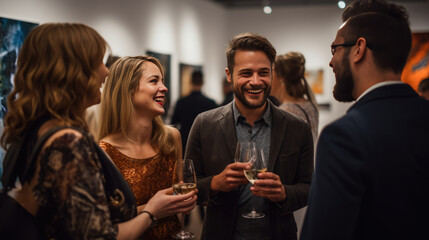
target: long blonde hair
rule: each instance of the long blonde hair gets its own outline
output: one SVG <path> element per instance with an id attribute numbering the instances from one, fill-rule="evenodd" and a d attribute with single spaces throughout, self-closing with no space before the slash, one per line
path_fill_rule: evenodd
<path id="1" fill-rule="evenodd" d="M 98 67 L 102 62 L 105 51 L 108 47 L 106 41 L 93 29 L 83 24 L 57 23 L 47 23 L 34 28 L 27 36 L 19 53 L 17 67 L 17 71 L 14 81 L 14 89 L 10 94 L 7 101 L 8 110 L 4 120 L 5 128 L 1 140 L 2 145 L 6 150 L 8 145 L 17 139 L 21 138 L 24 131 L 30 124 L 43 116 L 49 116 L 66 125 L 71 125 L 87 129 L 87 125 L 84 119 L 84 112 L 88 99 L 99 91 Z"/>
<path id="2" fill-rule="evenodd" d="M 124 57 L 118 60 L 110 67 L 110 71 L 105 83 L 103 90 L 100 109 L 101 121 L 98 139 L 101 139 L 113 133 L 120 132 L 126 137 L 126 130 L 131 121 L 134 110 L 132 102 L 132 97 L 139 86 L 139 81 L 143 73 L 143 63 L 150 62 L 156 65 L 164 78 L 164 72 L 160 63 L 156 58 L 149 56 L 136 56 L 134 57 Z M 169 129 L 164 123 L 160 115 L 153 120 L 153 129 L 151 139 L 151 143 L 153 148 L 159 151 L 161 155 L 169 157 L 176 157 L 179 150 L 175 147 L 173 135 Z"/>

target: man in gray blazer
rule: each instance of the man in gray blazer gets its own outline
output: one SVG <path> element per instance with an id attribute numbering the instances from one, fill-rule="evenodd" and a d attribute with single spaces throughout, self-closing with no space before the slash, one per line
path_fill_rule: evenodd
<path id="1" fill-rule="evenodd" d="M 292 212 L 306 206 L 313 169 L 313 143 L 310 127 L 305 121 L 279 109 L 267 99 L 270 93 L 273 68 L 276 51 L 265 37 L 251 33 L 245 33 L 233 37 L 226 51 L 228 67 L 226 71 L 228 81 L 232 83 L 235 97 L 232 103 L 200 114 L 194 122 L 189 136 L 185 156 L 194 161 L 198 180 L 198 199 L 200 204 L 207 205 L 207 212 L 203 224 L 202 239 L 297 239 L 297 228 Z M 264 150 L 268 164 L 267 172 L 259 174 L 254 186 L 250 186 L 242 171 L 248 165 L 238 162 L 234 163 L 234 154 L 237 142 L 253 141 Z M 242 213 L 249 211 L 251 207 L 252 193 L 254 197 L 255 209 L 264 213 L 266 217 L 258 219 L 247 219 L 242 217 Z"/>

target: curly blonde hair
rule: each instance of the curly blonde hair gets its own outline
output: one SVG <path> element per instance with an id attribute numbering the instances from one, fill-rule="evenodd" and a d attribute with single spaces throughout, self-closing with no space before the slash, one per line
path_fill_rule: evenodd
<path id="1" fill-rule="evenodd" d="M 120 132 L 125 136 L 127 136 L 126 132 L 127 126 L 130 122 L 134 111 L 132 97 L 139 86 L 139 81 L 143 73 L 143 63 L 150 62 L 156 65 L 160 71 L 164 79 L 164 72 L 161 64 L 156 58 L 149 56 L 135 56 L 133 57 L 124 57 L 119 59 L 110 67 L 110 71 L 103 88 L 102 98 L 100 108 L 101 117 L 98 140 L 114 133 Z M 164 124 L 161 116 L 157 116 L 153 121 L 153 129 L 151 139 L 151 144 L 154 149 L 158 150 L 161 155 L 168 157 L 174 157 L 178 155 L 178 150 L 175 146 L 173 136 L 168 126 Z"/>
<path id="2" fill-rule="evenodd" d="M 20 138 L 30 124 L 43 116 L 49 116 L 60 121 L 64 125 L 76 126 L 87 130 L 87 125 L 84 119 L 84 111 L 88 104 L 88 99 L 99 93 L 99 81 L 98 70 L 108 46 L 105 40 L 93 29 L 83 24 L 73 23 L 49 23 L 35 27 L 27 36 L 19 53 L 17 67 L 17 71 L 14 81 L 14 89 L 10 94 L 7 101 L 8 110 L 4 120 L 5 128 L 1 140 L 2 145 L 6 150 L 10 143 Z"/>

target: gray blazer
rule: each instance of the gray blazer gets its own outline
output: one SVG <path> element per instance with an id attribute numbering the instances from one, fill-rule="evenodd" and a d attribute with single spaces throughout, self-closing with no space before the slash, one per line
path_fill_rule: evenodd
<path id="1" fill-rule="evenodd" d="M 207 212 L 204 221 L 201 239 L 231 239 L 235 228 L 238 209 L 238 189 L 230 192 L 221 192 L 212 196 L 210 190 L 210 184 L 213 177 L 223 171 L 227 165 L 234 162 L 234 154 L 237 140 L 232 103 L 200 114 L 195 120 L 191 129 L 187 144 L 185 156 L 194 161 L 198 182 L 198 200 L 199 204 L 207 205 Z M 286 201 L 279 203 L 271 203 L 269 207 L 272 239 L 297 239 L 297 227 L 293 215 L 294 211 L 306 206 L 313 169 L 313 143 L 310 126 L 304 121 L 276 107 L 269 101 L 272 111 L 272 125 L 271 140 L 268 167 L 268 171 L 276 173 L 280 178 L 285 188 L 287 196 Z"/>

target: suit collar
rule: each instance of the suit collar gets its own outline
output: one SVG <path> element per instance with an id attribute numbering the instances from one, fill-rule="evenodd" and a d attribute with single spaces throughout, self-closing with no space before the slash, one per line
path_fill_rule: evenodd
<path id="1" fill-rule="evenodd" d="M 361 98 L 352 105 L 347 111 L 348 112 L 354 108 L 366 103 L 369 102 L 376 100 L 389 98 L 412 97 L 418 97 L 417 93 L 407 84 L 394 84 L 392 85 L 387 85 L 378 87 L 367 93 Z"/>
<path id="2" fill-rule="evenodd" d="M 270 126 L 271 126 L 271 118 L 272 120 L 271 113 L 271 106 L 268 102 L 270 101 L 268 99 L 267 102 L 267 107 L 265 111 L 262 115 L 256 122 L 263 120 L 261 121 L 263 121 Z M 245 118 L 240 112 L 237 107 L 235 103 L 235 98 L 232 102 L 234 119 L 235 125 L 237 125 L 240 118 L 245 119 Z"/>
<path id="3" fill-rule="evenodd" d="M 287 126 L 287 122 L 283 113 L 278 109 L 275 106 L 272 102 L 268 100 L 269 108 L 271 111 L 271 117 L 272 121 L 271 130 L 271 140 L 269 157 L 268 166 L 268 171 L 272 171 L 274 167 L 275 162 L 283 144 L 285 130 Z M 232 163 L 234 158 L 237 139 L 233 110 L 233 102 L 228 103 L 230 104 L 225 105 L 219 115 L 218 120 L 223 137 L 227 147 L 227 150 L 230 156 L 231 162 Z"/>
<path id="4" fill-rule="evenodd" d="M 236 147 L 237 137 L 233 112 L 233 102 L 231 102 L 226 105 L 225 105 L 222 110 L 220 115 L 219 113 L 218 122 L 219 122 L 222 135 L 226 144 L 229 155 L 230 155 L 231 163 L 233 162 L 235 149 Z"/>

